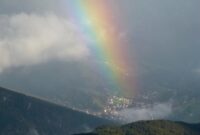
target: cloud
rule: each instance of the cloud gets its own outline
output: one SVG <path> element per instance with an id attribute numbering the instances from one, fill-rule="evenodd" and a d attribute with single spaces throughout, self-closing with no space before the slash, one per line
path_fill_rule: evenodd
<path id="1" fill-rule="evenodd" d="M 28 134 L 29 135 L 39 135 L 38 130 L 37 132 L 36 128 L 30 128 Z"/>
<path id="2" fill-rule="evenodd" d="M 191 71 L 197 74 L 200 74 L 200 68 L 195 68 L 197 69 L 194 69 Z"/>
<path id="3" fill-rule="evenodd" d="M 160 104 L 156 104 L 148 107 L 144 107 L 138 108 L 140 107 L 130 108 L 126 109 L 119 112 L 120 116 L 126 121 L 124 122 L 132 122 L 142 120 L 148 120 L 157 119 L 161 119 L 165 118 L 171 114 L 172 110 L 172 105 L 169 103 L 158 103 Z"/>
<path id="4" fill-rule="evenodd" d="M 69 21 L 65 18 L 57 16 L 53 14 L 40 15 L 34 14 L 28 14 L 23 13 L 17 14 L 11 16 L 5 15 L 0 15 L 0 72 L 8 68 L 31 65 L 49 61 L 52 60 L 75 60 L 83 58 L 89 55 L 89 51 L 86 45 L 81 39 L 80 35 L 75 25 Z"/>

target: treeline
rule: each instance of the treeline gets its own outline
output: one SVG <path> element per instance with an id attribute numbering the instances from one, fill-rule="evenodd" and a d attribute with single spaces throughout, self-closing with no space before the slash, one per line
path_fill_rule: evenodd
<path id="1" fill-rule="evenodd" d="M 200 135 L 200 124 L 189 124 L 181 122 L 175 122 L 169 121 L 159 120 L 157 121 L 143 121 L 134 123 L 119 127 L 115 126 L 112 127 L 106 126 L 98 128 L 92 133 L 86 134 L 84 135 Z"/>

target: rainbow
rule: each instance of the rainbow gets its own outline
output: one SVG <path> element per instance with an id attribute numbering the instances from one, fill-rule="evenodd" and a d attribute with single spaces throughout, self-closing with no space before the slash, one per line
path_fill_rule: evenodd
<path id="1" fill-rule="evenodd" d="M 76 18 L 76 22 L 80 27 L 81 30 L 84 34 L 86 38 L 90 40 L 90 44 L 89 46 L 93 53 L 96 59 L 100 60 L 104 62 L 104 64 L 97 64 L 100 70 L 108 80 L 106 81 L 110 82 L 113 88 L 112 89 L 121 95 L 125 96 L 129 96 L 133 97 L 135 93 L 135 88 L 134 84 L 135 80 L 129 76 L 129 66 L 128 59 L 126 55 L 126 42 L 120 37 L 118 33 L 117 24 L 113 17 L 113 15 L 110 4 L 108 0 L 73 0 L 72 4 L 74 8 L 72 12 L 74 17 Z"/>

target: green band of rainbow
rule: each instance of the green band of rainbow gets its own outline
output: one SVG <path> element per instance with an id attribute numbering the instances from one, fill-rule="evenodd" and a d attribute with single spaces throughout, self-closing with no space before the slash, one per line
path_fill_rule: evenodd
<path id="1" fill-rule="evenodd" d="M 127 96 L 133 96 L 134 94 L 134 90 L 135 86 L 133 86 L 134 79 L 132 78 L 127 77 L 128 71 L 130 67 L 128 65 L 128 61 L 126 57 L 126 52 L 125 50 L 126 46 L 126 42 L 125 42 L 121 39 L 117 33 L 117 29 L 113 28 L 117 26 L 115 23 L 112 19 L 112 13 L 110 9 L 109 2 L 108 0 L 73 0 L 72 5 L 73 5 L 75 9 L 73 15 L 75 16 L 76 20 L 80 26 L 80 28 L 85 35 L 90 39 L 90 45 L 89 45 L 95 55 L 96 59 L 101 60 L 105 62 L 103 65 L 101 64 L 98 65 L 103 72 L 104 74 L 112 84 L 114 90 L 118 91 L 118 93 L 123 94 Z"/>

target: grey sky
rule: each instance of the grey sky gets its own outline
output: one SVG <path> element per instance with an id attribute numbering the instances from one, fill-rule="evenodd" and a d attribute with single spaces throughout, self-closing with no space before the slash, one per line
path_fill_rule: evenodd
<path id="1" fill-rule="evenodd" d="M 24 12 L 33 12 L 42 13 L 44 11 L 59 11 L 60 7 L 59 6 L 63 4 L 60 4 L 60 2 L 61 0 L 56 1 L 56 0 L 25 0 L 1 0 L 0 3 L 0 13 L 7 14 L 12 14 Z"/>
<path id="2" fill-rule="evenodd" d="M 157 62 L 163 62 L 168 65 L 168 63 L 175 64 L 182 59 L 188 63 L 192 64 L 197 62 L 200 47 L 199 46 L 200 42 L 199 38 L 200 32 L 200 14 L 199 16 L 200 8 L 199 10 L 200 0 L 175 0 L 177 1 L 171 0 L 164 1 L 156 0 L 110 0 L 113 4 L 113 10 L 115 10 L 116 16 L 121 23 L 124 27 L 124 31 L 128 33 L 127 36 L 130 41 L 130 51 L 135 50 L 135 53 L 143 60 L 138 60 L 140 61 L 145 60 Z M 7 14 L 30 13 L 42 14 L 47 13 L 53 13 L 59 15 L 67 15 L 67 10 L 70 6 L 70 0 L 13 0 L 0 0 L 0 14 Z"/>

